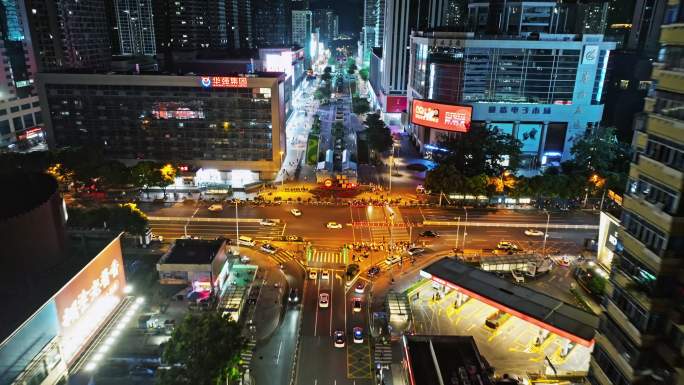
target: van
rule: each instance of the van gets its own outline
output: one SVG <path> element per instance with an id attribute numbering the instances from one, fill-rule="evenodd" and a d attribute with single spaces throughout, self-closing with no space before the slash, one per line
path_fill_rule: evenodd
<path id="1" fill-rule="evenodd" d="M 254 247 L 256 243 L 253 238 L 246 236 L 240 236 L 238 240 L 238 244 L 247 246 Z"/>

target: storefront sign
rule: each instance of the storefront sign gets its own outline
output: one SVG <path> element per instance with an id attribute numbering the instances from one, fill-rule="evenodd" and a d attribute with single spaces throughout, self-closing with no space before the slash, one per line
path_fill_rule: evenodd
<path id="1" fill-rule="evenodd" d="M 488 106 L 488 113 L 497 113 L 503 114 L 510 113 L 514 114 L 531 115 L 538 115 L 542 114 L 547 115 L 551 114 L 551 107 L 532 107 L 524 106 L 526 107 L 512 106 L 494 106 Z"/>
<path id="2" fill-rule="evenodd" d="M 407 96 L 387 96 L 386 103 L 386 113 L 400 113 L 406 111 L 407 107 Z"/>
<path id="3" fill-rule="evenodd" d="M 598 60 L 599 54 L 599 46 L 593 45 L 587 45 L 589 46 L 585 46 L 584 51 L 583 59 L 582 60 L 582 64 L 596 64 Z"/>
<path id="4" fill-rule="evenodd" d="M 214 76 L 209 77 L 201 77 L 201 83 L 202 87 L 209 88 L 248 88 L 247 81 L 248 79 L 245 77 L 232 77 Z"/>
<path id="5" fill-rule="evenodd" d="M 411 119 L 412 123 L 434 128 L 451 131 L 462 132 L 466 132 L 469 130 L 472 114 L 472 106 L 467 106 L 455 105 L 434 103 L 415 99 L 412 104 L 412 110 Z"/>

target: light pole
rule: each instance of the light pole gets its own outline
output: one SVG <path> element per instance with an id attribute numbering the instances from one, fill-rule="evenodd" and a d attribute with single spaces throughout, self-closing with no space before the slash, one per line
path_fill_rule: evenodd
<path id="1" fill-rule="evenodd" d="M 464 227 L 463 240 L 463 251 L 465 251 L 466 240 L 467 232 L 467 224 L 468 216 L 467 209 L 464 205 L 465 217 Z"/>
<path id="2" fill-rule="evenodd" d="M 547 216 L 546 229 L 545 227 L 542 253 L 543 255 L 547 254 L 545 252 L 546 243 L 548 236 L 548 230 L 550 219 L 550 213 L 546 210 L 544 210 Z"/>
<path id="3" fill-rule="evenodd" d="M 389 174 L 389 191 L 387 192 L 391 193 L 392 181 L 392 173 L 393 155 L 394 157 L 393 153 L 390 157 Z"/>
<path id="4" fill-rule="evenodd" d="M 283 159 L 284 151 L 281 150 L 279 153 L 280 157 L 281 176 L 281 186 L 283 186 L 284 182 L 285 175 L 285 171 L 283 168 Z"/>
<path id="5" fill-rule="evenodd" d="M 235 202 L 235 208 L 236 228 L 236 239 L 237 253 L 239 257 L 240 251 L 239 232 L 239 225 L 238 206 L 238 201 L 240 201 L 236 199 Z"/>
<path id="6" fill-rule="evenodd" d="M 455 245 L 455 249 L 458 249 L 459 240 L 460 230 L 460 217 L 461 216 L 457 217 L 457 231 Z"/>

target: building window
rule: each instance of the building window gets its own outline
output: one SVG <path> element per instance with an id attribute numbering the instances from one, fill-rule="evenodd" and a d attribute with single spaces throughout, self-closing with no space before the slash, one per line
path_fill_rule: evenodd
<path id="1" fill-rule="evenodd" d="M 15 113 L 13 112 L 17 112 L 19 111 L 19 107 L 13 106 L 15 107 L 11 107 L 10 110 L 10 112 Z"/>
<path id="2" fill-rule="evenodd" d="M 644 91 L 648 90 L 651 86 L 652 82 L 650 81 L 640 81 L 639 84 L 638 89 Z"/>
<path id="3" fill-rule="evenodd" d="M 645 155 L 654 160 L 676 169 L 680 171 L 684 171 L 684 152 L 680 145 L 652 135 L 650 134 L 646 148 Z"/>
<path id="4" fill-rule="evenodd" d="M 612 383 L 614 385 L 627 385 L 630 383 L 627 379 L 620 371 L 600 345 L 596 345 L 594 353 L 594 359 L 597 364 Z"/>
<path id="5" fill-rule="evenodd" d="M 622 223 L 626 231 L 641 242 L 649 249 L 658 255 L 666 248 L 666 241 L 665 234 L 637 215 L 636 214 L 625 211 L 622 216 Z"/>
<path id="6" fill-rule="evenodd" d="M 0 120 L 0 135 L 6 135 L 10 133 L 11 131 L 10 124 L 8 120 Z"/>
<path id="7" fill-rule="evenodd" d="M 619 85 L 620 89 L 625 90 L 627 90 L 629 87 L 629 80 L 619 80 Z"/>
<path id="8" fill-rule="evenodd" d="M 14 130 L 16 131 L 20 131 L 24 129 L 22 117 L 14 117 L 13 120 Z"/>
<path id="9" fill-rule="evenodd" d="M 630 321 L 630 323 L 640 331 L 644 333 L 650 333 L 658 329 L 662 323 L 662 319 L 661 315 L 652 313 L 652 314 L 647 313 L 642 307 L 635 302 L 635 300 L 620 287 L 615 285 L 613 288 L 613 293 L 611 298 L 605 297 L 604 301 L 610 301 L 614 303 Z"/>
<path id="10" fill-rule="evenodd" d="M 644 176 L 640 176 L 638 180 L 629 179 L 627 194 L 639 199 L 643 199 L 652 204 L 660 208 L 662 211 L 673 215 L 678 213 L 679 202 L 680 194 L 676 191 L 653 180 Z"/>

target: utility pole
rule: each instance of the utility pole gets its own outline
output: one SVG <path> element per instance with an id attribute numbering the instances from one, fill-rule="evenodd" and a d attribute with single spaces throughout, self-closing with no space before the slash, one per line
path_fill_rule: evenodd
<path id="1" fill-rule="evenodd" d="M 467 224 L 468 216 L 467 209 L 464 205 L 465 217 L 464 227 L 463 240 L 463 250 L 465 251 L 466 242 L 467 230 Z"/>
<path id="2" fill-rule="evenodd" d="M 239 233 L 239 225 L 238 206 L 238 201 L 236 198 L 235 203 L 235 208 L 236 228 L 236 242 L 238 256 L 240 254 L 240 250 Z"/>
<path id="3" fill-rule="evenodd" d="M 546 253 L 545 251 L 547 239 L 548 237 L 548 231 L 550 219 L 550 213 L 546 210 L 544 210 L 547 216 L 547 220 L 545 230 L 544 237 L 542 254 L 545 255 Z"/>
<path id="4" fill-rule="evenodd" d="M 461 216 L 457 217 L 457 231 L 455 245 L 455 249 L 458 249 L 459 240 L 460 228 L 460 217 Z"/>

